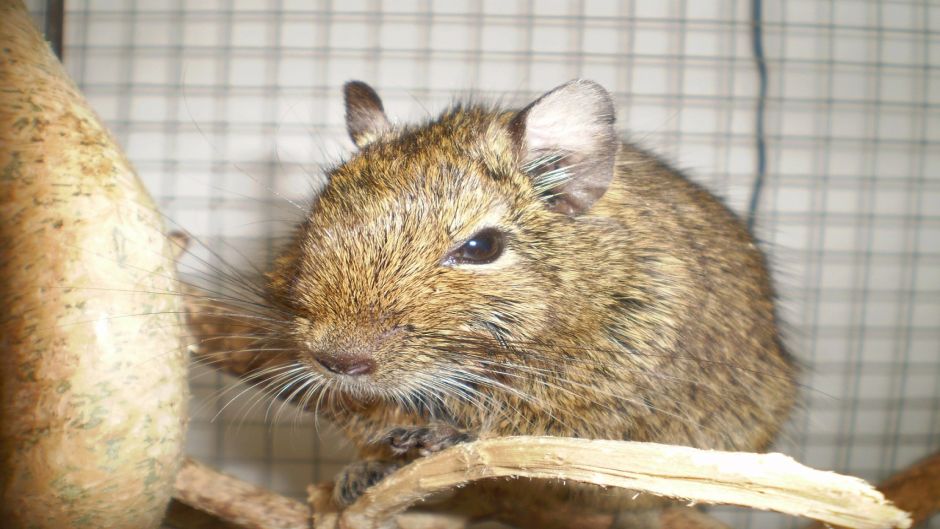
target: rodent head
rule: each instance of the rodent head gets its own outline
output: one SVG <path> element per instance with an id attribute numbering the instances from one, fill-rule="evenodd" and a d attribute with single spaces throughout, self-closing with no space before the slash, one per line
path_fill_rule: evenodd
<path id="1" fill-rule="evenodd" d="M 273 292 L 295 315 L 291 326 L 300 360 L 352 395 L 403 395 L 447 384 L 452 392 L 479 382 L 478 375 L 516 343 L 552 343 L 556 336 L 583 333 L 584 303 L 576 301 L 590 296 L 592 274 L 598 274 L 596 239 L 608 220 L 588 214 L 610 186 L 619 141 L 615 132 L 613 104 L 607 92 L 594 82 L 575 80 L 550 91 L 519 112 L 471 105 L 454 107 L 426 125 L 392 127 L 375 92 L 360 81 L 345 85 L 347 129 L 359 151 L 328 174 L 329 179 L 287 252 L 279 258 L 271 275 Z"/>

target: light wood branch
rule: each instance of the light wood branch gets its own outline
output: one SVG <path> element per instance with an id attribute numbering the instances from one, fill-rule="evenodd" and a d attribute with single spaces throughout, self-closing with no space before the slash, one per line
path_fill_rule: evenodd
<path id="1" fill-rule="evenodd" d="M 912 519 L 912 525 L 917 525 L 925 521 L 931 516 L 940 512 L 940 451 L 919 461 L 895 474 L 878 486 L 880 491 L 899 508 L 909 512 Z M 815 523 L 804 529 L 824 529 L 823 524 Z"/>
<path id="2" fill-rule="evenodd" d="M 212 514 L 222 523 L 218 527 L 246 529 L 306 528 L 309 521 L 307 508 L 297 502 L 217 472 L 193 461 L 187 461 L 177 481 L 175 499 L 199 511 Z M 912 510 L 913 523 L 918 524 L 940 510 L 940 496 L 935 491 L 940 490 L 940 453 L 935 453 L 886 480 L 880 487 L 888 497 L 901 507 Z M 469 520 L 458 514 L 439 512 L 411 512 L 394 516 L 394 521 L 401 529 L 458 529 L 464 527 Z M 690 508 L 675 507 L 666 510 L 659 516 L 662 529 L 729 529 L 726 525 Z M 311 487 L 311 505 L 317 528 L 330 528 L 339 526 L 340 513 L 331 502 L 332 483 L 323 483 Z M 609 515 L 579 515 L 560 510 L 541 514 L 545 517 L 560 520 L 561 525 L 575 525 L 588 529 L 608 529 L 614 519 Z M 395 496 L 414 496 L 410 491 L 387 490 L 379 494 Z M 857 486 L 861 480 L 831 474 L 838 480 L 847 480 Z M 805 529 L 823 529 L 824 524 L 814 523 Z M 195 529 L 197 525 L 177 524 L 181 529 Z M 805 476 L 830 473 L 808 470 Z M 274 506 L 273 510 L 259 509 L 259 504 Z M 844 503 L 852 505 L 850 497 L 846 495 Z M 878 496 L 866 493 L 869 498 Z M 794 466 L 791 461 L 784 466 Z M 369 496 L 379 491 L 370 491 Z"/>
<path id="3" fill-rule="evenodd" d="M 860 529 L 906 528 L 911 526 L 910 517 L 886 501 L 883 495 L 861 479 L 808 468 L 781 454 L 760 454 L 707 451 L 684 447 L 644 443 L 541 437 L 508 437 L 463 444 L 418 460 L 382 480 L 331 522 L 327 516 L 318 521 L 317 529 L 370 529 L 382 527 L 384 521 L 437 493 L 451 490 L 476 480 L 495 477 L 520 477 L 574 481 L 638 491 L 700 503 L 736 505 L 807 517 L 831 524 Z"/>

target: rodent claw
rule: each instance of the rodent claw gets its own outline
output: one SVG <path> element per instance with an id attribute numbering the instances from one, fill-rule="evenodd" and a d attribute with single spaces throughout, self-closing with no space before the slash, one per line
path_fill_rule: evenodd
<path id="1" fill-rule="evenodd" d="M 400 456 L 407 454 L 410 450 L 417 450 L 419 455 L 424 456 L 440 451 L 454 445 L 470 441 L 474 437 L 467 433 L 448 425 L 438 425 L 436 426 L 404 427 L 394 428 L 388 431 L 380 440 L 388 445 L 393 454 Z"/>
<path id="2" fill-rule="evenodd" d="M 401 467 L 404 463 L 396 461 L 382 461 L 369 460 L 354 462 L 346 466 L 336 477 L 333 490 L 333 500 L 339 506 L 344 507 L 350 505 L 363 494 L 366 490 L 380 481 L 386 476 Z"/>

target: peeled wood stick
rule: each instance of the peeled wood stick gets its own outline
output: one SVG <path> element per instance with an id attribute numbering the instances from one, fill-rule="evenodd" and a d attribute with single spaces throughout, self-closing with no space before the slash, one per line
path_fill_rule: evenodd
<path id="1" fill-rule="evenodd" d="M 913 525 L 926 521 L 931 515 L 940 512 L 940 451 L 917 462 L 905 469 L 895 474 L 879 485 L 878 489 L 899 508 L 909 512 L 911 516 Z M 804 529 L 823 529 L 823 525 L 817 523 L 808 526 Z"/>
<path id="2" fill-rule="evenodd" d="M 310 525 L 310 509 L 303 503 L 274 493 L 267 490 L 213 470 L 191 459 L 187 459 L 178 473 L 176 480 L 174 499 L 189 506 L 212 515 L 232 525 L 245 529 L 307 529 Z"/>
<path id="3" fill-rule="evenodd" d="M 647 443 L 543 437 L 506 437 L 463 444 L 418 460 L 382 480 L 339 516 L 338 527 L 345 529 L 368 529 L 381 527 L 383 521 L 436 493 L 449 490 L 479 479 L 494 477 L 520 477 L 576 481 L 645 492 L 694 502 L 736 505 L 807 517 L 832 524 L 861 529 L 906 528 L 911 526 L 910 516 L 887 503 L 882 494 L 861 479 L 808 468 L 781 454 L 760 454 L 707 451 L 685 447 Z"/>

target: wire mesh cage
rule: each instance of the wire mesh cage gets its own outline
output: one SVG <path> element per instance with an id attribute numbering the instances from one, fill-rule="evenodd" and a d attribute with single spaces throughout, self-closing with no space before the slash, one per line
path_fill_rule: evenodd
<path id="1" fill-rule="evenodd" d="M 789 347 L 804 364 L 802 403 L 776 447 L 811 466 L 856 475 L 875 482 L 940 447 L 940 9 L 931 2 L 880 0 L 792 0 L 784 3 L 737 0 L 601 1 L 466 0 L 358 1 L 223 0 L 199 2 L 132 0 L 74 0 L 65 4 L 63 58 L 68 71 L 121 142 L 172 225 L 186 229 L 206 245 L 182 263 L 191 278 L 212 283 L 214 268 L 233 263 L 248 270 L 265 268 L 303 213 L 290 204 L 306 204 L 323 183 L 323 169 L 351 152 L 343 122 L 341 84 L 350 79 L 368 80 L 382 95 L 389 115 L 403 121 L 432 115 L 457 98 L 496 99 L 519 106 L 570 78 L 596 79 L 614 95 L 618 122 L 627 138 L 664 156 L 746 216 L 759 174 L 764 173 L 754 229 L 774 265 Z M 188 453 L 233 474 L 290 496 L 303 496 L 307 484 L 329 480 L 353 455 L 330 427 L 203 367 L 193 369 Z M 720 512 L 735 527 L 784 527 L 799 522 L 771 514 L 729 510 Z M 754 24 L 756 6 L 762 9 L 760 25 Z M 755 50 L 755 28 L 764 47 Z"/>

